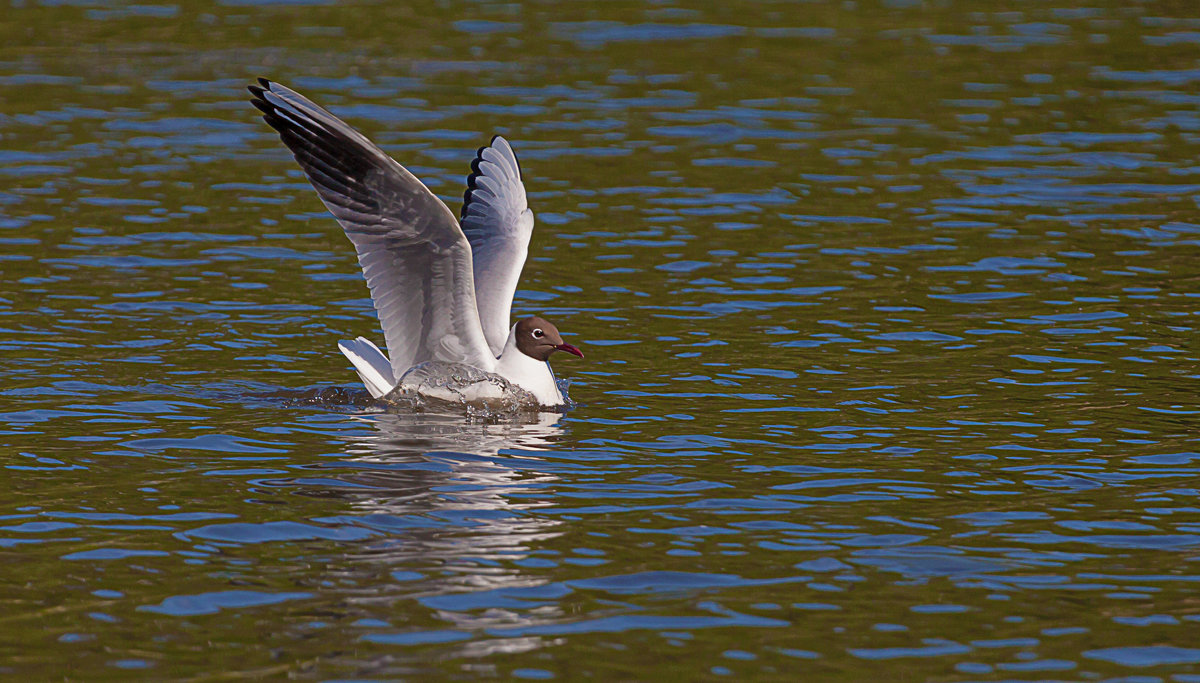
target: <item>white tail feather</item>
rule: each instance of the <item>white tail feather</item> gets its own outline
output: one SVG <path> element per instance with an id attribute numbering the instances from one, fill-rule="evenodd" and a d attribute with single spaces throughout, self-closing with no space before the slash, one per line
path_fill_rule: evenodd
<path id="1" fill-rule="evenodd" d="M 352 363 L 367 389 L 373 397 L 378 398 L 384 396 L 394 388 L 395 383 L 389 359 L 378 348 L 373 342 L 362 337 L 352 340 L 346 340 L 339 342 L 339 348 L 342 352 Z"/>

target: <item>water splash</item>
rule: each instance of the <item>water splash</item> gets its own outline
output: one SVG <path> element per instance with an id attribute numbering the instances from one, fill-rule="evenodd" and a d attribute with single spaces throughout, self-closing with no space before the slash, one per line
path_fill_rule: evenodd
<path id="1" fill-rule="evenodd" d="M 430 361 L 414 366 L 401 377 L 395 389 L 379 400 L 391 406 L 417 412 L 465 411 L 467 416 L 478 418 L 502 418 L 544 410 L 533 394 L 500 376 L 466 364 Z"/>
<path id="2" fill-rule="evenodd" d="M 372 404 L 369 396 L 366 392 L 347 389 L 339 386 L 329 387 L 325 386 L 307 389 L 297 393 L 293 391 L 274 392 L 263 397 L 265 398 L 282 400 L 283 405 L 290 406 L 323 408 L 332 410 L 359 409 L 369 408 Z"/>

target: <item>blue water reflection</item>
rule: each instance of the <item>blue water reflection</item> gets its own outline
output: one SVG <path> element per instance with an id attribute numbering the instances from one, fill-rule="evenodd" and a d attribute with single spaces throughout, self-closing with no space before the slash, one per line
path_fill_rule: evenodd
<path id="1" fill-rule="evenodd" d="M 2 616 L 10 637 L 0 670 L 27 680 L 146 670 L 151 677 L 702 679 L 1194 680 L 1200 674 L 1194 594 L 1200 550 L 1195 342 L 1197 212 L 1195 20 L 1183 5 L 878 2 L 676 7 L 661 5 L 418 5 L 232 0 L 155 6 L 107 2 L 13 3 L 6 16 L 18 29 L 1 49 L 0 253 L 0 420 L 10 492 L 0 514 L 0 545 L 10 569 Z M 496 131 L 516 143 L 539 224 L 515 309 L 549 316 L 576 333 L 589 359 L 564 368 L 577 409 L 507 422 L 382 411 L 357 385 L 334 343 L 377 328 L 354 256 L 294 165 L 244 101 L 243 86 L 260 73 L 297 87 L 364 129 L 456 209 L 473 150 Z"/>

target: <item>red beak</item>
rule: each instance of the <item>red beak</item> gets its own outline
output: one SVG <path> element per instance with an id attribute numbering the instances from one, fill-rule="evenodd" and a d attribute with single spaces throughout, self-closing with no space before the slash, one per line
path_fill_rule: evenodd
<path id="1" fill-rule="evenodd" d="M 557 350 L 566 352 L 581 358 L 585 357 L 582 351 L 573 345 L 567 343 L 563 343 L 555 346 L 556 351 Z"/>

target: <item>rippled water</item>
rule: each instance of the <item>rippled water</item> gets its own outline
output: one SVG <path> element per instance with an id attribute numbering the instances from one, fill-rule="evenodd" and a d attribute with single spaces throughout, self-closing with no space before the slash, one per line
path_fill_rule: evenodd
<path id="1" fill-rule="evenodd" d="M 0 427 L 8 494 L 0 508 L 0 667 L 25 679 L 104 677 L 438 678 L 972 680 L 1200 681 L 1200 503 L 1195 318 L 1200 309 L 1199 21 L 1191 3 L 864 0 L 860 2 L 499 4 L 176 2 L 10 0 L 0 14 Z M 244 85 L 262 74 L 299 89 L 367 131 L 457 210 L 473 150 L 501 132 L 516 146 L 538 222 L 515 312 L 546 314 L 588 357 L 555 363 L 579 405 L 570 412 L 503 422 L 379 411 L 335 347 L 338 339 L 381 336 L 351 249 L 280 144 L 247 103 Z"/>

